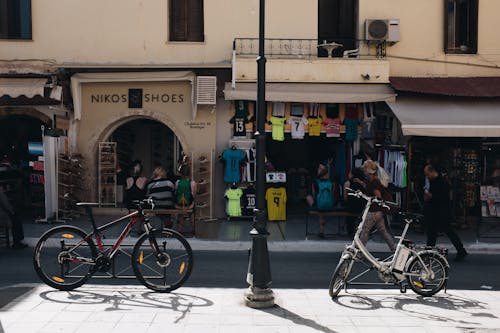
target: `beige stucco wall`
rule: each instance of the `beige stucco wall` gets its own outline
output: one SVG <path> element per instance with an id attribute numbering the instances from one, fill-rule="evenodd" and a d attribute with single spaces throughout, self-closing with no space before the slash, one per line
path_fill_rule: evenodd
<path id="1" fill-rule="evenodd" d="M 123 0 L 119 2 L 107 0 L 70 1 L 64 0 L 32 0 L 33 41 L 0 41 L 0 59 L 37 59 L 53 61 L 57 64 L 99 64 L 105 66 L 199 64 L 229 63 L 231 59 L 232 41 L 238 37 L 258 37 L 258 0 L 205 0 L 205 43 L 168 43 L 168 0 Z M 359 0 L 359 38 L 364 39 L 364 23 L 366 18 L 399 18 L 401 28 L 401 41 L 387 48 L 390 64 L 390 76 L 498 76 L 500 72 L 500 39 L 498 35 L 498 14 L 500 10 L 500 0 L 479 0 L 479 14 L 478 55 L 446 55 L 443 51 L 444 7 L 443 0 Z M 316 39 L 317 35 L 318 17 L 318 0 L 273 0 L 266 3 L 266 38 Z M 295 76 L 296 66 L 283 69 L 283 76 Z M 375 53 L 373 46 L 369 51 Z M 322 72 L 320 67 L 314 71 Z"/>
<path id="2" fill-rule="evenodd" d="M 191 94 L 191 85 L 187 83 L 161 82 L 152 83 L 142 82 L 133 82 L 129 83 L 82 83 L 82 118 L 76 123 L 77 132 L 75 133 L 77 146 L 77 151 L 83 155 L 87 164 L 86 171 L 90 184 L 97 184 L 97 153 L 98 143 L 107 139 L 112 132 L 121 125 L 131 120 L 145 118 L 159 121 L 169 127 L 179 139 L 184 150 L 195 158 L 202 154 L 206 156 L 215 150 L 216 130 L 216 117 L 211 108 L 203 107 L 199 108 L 197 118 L 192 121 Z M 128 109 L 128 88 L 143 88 L 143 109 Z M 151 102 L 146 102 L 146 94 L 168 94 L 170 101 L 166 102 L 159 101 Z M 115 95 L 108 97 L 108 102 L 95 102 L 96 95 Z M 95 196 L 95 187 L 90 195 Z M 177 102 L 172 102 L 174 94 Z M 94 102 L 91 101 L 94 94 Z"/>
<path id="3" fill-rule="evenodd" d="M 205 43 L 168 42 L 168 0 L 122 0 L 118 1 L 102 0 L 70 1 L 64 0 L 37 0 L 32 2 L 33 41 L 0 41 L 0 59 L 51 59 L 58 63 L 97 63 L 105 65 L 118 64 L 150 64 L 205 63 L 230 62 L 232 45 L 234 37 L 258 37 L 258 0 L 204 0 L 205 12 Z M 285 0 L 268 1 L 266 21 L 268 28 L 266 32 L 269 38 L 315 38 L 317 26 L 317 1 Z M 286 15 L 282 14 L 286 7 Z"/>
<path id="4" fill-rule="evenodd" d="M 421 0 L 417 1 L 407 0 L 359 0 L 359 30 L 364 36 L 364 23 L 367 18 L 385 19 L 392 18 L 400 19 L 401 42 L 387 48 L 391 69 L 391 76 L 500 76 L 500 39 L 498 35 L 498 14 L 500 10 L 500 0 L 479 0 L 478 51 L 476 55 L 453 55 L 444 53 L 444 0 Z M 419 61 L 411 60 L 407 58 L 419 58 Z"/>

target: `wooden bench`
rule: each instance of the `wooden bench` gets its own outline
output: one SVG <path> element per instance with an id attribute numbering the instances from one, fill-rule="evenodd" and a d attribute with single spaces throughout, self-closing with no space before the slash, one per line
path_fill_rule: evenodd
<path id="1" fill-rule="evenodd" d="M 194 237 L 195 233 L 195 215 L 194 208 L 190 209 L 153 209 L 155 210 L 147 209 L 143 210 L 143 213 L 146 215 L 185 215 L 189 217 L 190 222 L 192 230 L 192 234 Z"/>
<path id="2" fill-rule="evenodd" d="M 331 217 L 338 218 L 338 231 L 336 235 L 340 235 L 342 226 L 340 219 L 342 218 L 344 219 L 347 217 L 359 217 L 360 215 L 361 214 L 353 213 L 343 210 L 325 211 L 321 211 L 311 210 L 307 212 L 306 217 L 306 239 L 308 239 L 308 235 L 310 235 L 309 230 L 309 218 L 313 216 L 321 217 Z"/>

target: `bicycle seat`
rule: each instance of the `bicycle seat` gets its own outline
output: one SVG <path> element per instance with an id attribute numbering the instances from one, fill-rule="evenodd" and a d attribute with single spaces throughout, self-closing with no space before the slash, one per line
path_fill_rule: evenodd
<path id="1" fill-rule="evenodd" d="M 81 206 L 96 207 L 100 205 L 99 203 L 91 202 L 80 202 L 76 203 L 77 206 Z"/>

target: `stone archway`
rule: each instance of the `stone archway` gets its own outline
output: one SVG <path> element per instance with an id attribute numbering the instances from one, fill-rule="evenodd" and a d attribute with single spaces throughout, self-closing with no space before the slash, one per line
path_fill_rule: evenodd
<path id="1" fill-rule="evenodd" d="M 146 110 L 139 111 L 141 112 L 125 110 L 110 118 L 106 123 L 102 123 L 95 127 L 94 128 L 90 135 L 90 139 L 87 143 L 84 155 L 86 159 L 86 165 L 87 165 L 85 177 L 92 183 L 98 179 L 96 179 L 97 169 L 97 159 L 99 143 L 107 140 L 114 131 L 121 126 L 131 121 L 145 119 L 156 121 L 166 126 L 172 131 L 179 141 L 182 147 L 183 151 L 189 155 L 192 148 L 189 144 L 185 134 L 182 132 L 180 127 L 172 119 L 165 115 L 158 112 L 154 112 Z M 97 194 L 95 186 L 91 186 L 89 189 L 91 197 L 96 198 Z"/>

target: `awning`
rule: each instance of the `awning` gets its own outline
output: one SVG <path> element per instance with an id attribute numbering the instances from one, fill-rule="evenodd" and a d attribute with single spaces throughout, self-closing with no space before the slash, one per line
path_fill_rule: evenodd
<path id="1" fill-rule="evenodd" d="M 0 97 L 7 95 L 13 98 L 16 98 L 20 96 L 25 96 L 29 98 L 32 98 L 37 95 L 44 96 L 44 88 L 48 78 L 0 78 Z"/>
<path id="2" fill-rule="evenodd" d="M 427 94 L 451 96 L 474 97 L 500 97 L 500 77 L 390 77 L 391 86 L 398 92 L 409 92 Z"/>
<path id="3" fill-rule="evenodd" d="M 387 103 L 401 123 L 403 134 L 407 136 L 455 137 L 500 137 L 500 100 L 457 100 L 455 101 L 432 98 L 399 97 L 396 102 L 389 102 Z"/>
<path id="4" fill-rule="evenodd" d="M 293 102 L 341 103 L 357 103 L 368 102 L 389 101 L 394 100 L 395 96 L 394 90 L 387 84 L 340 84 L 308 83 L 266 83 L 266 101 Z M 237 83 L 234 89 L 229 81 L 225 86 L 224 92 L 226 100 L 256 100 L 257 94 L 257 83 Z"/>

